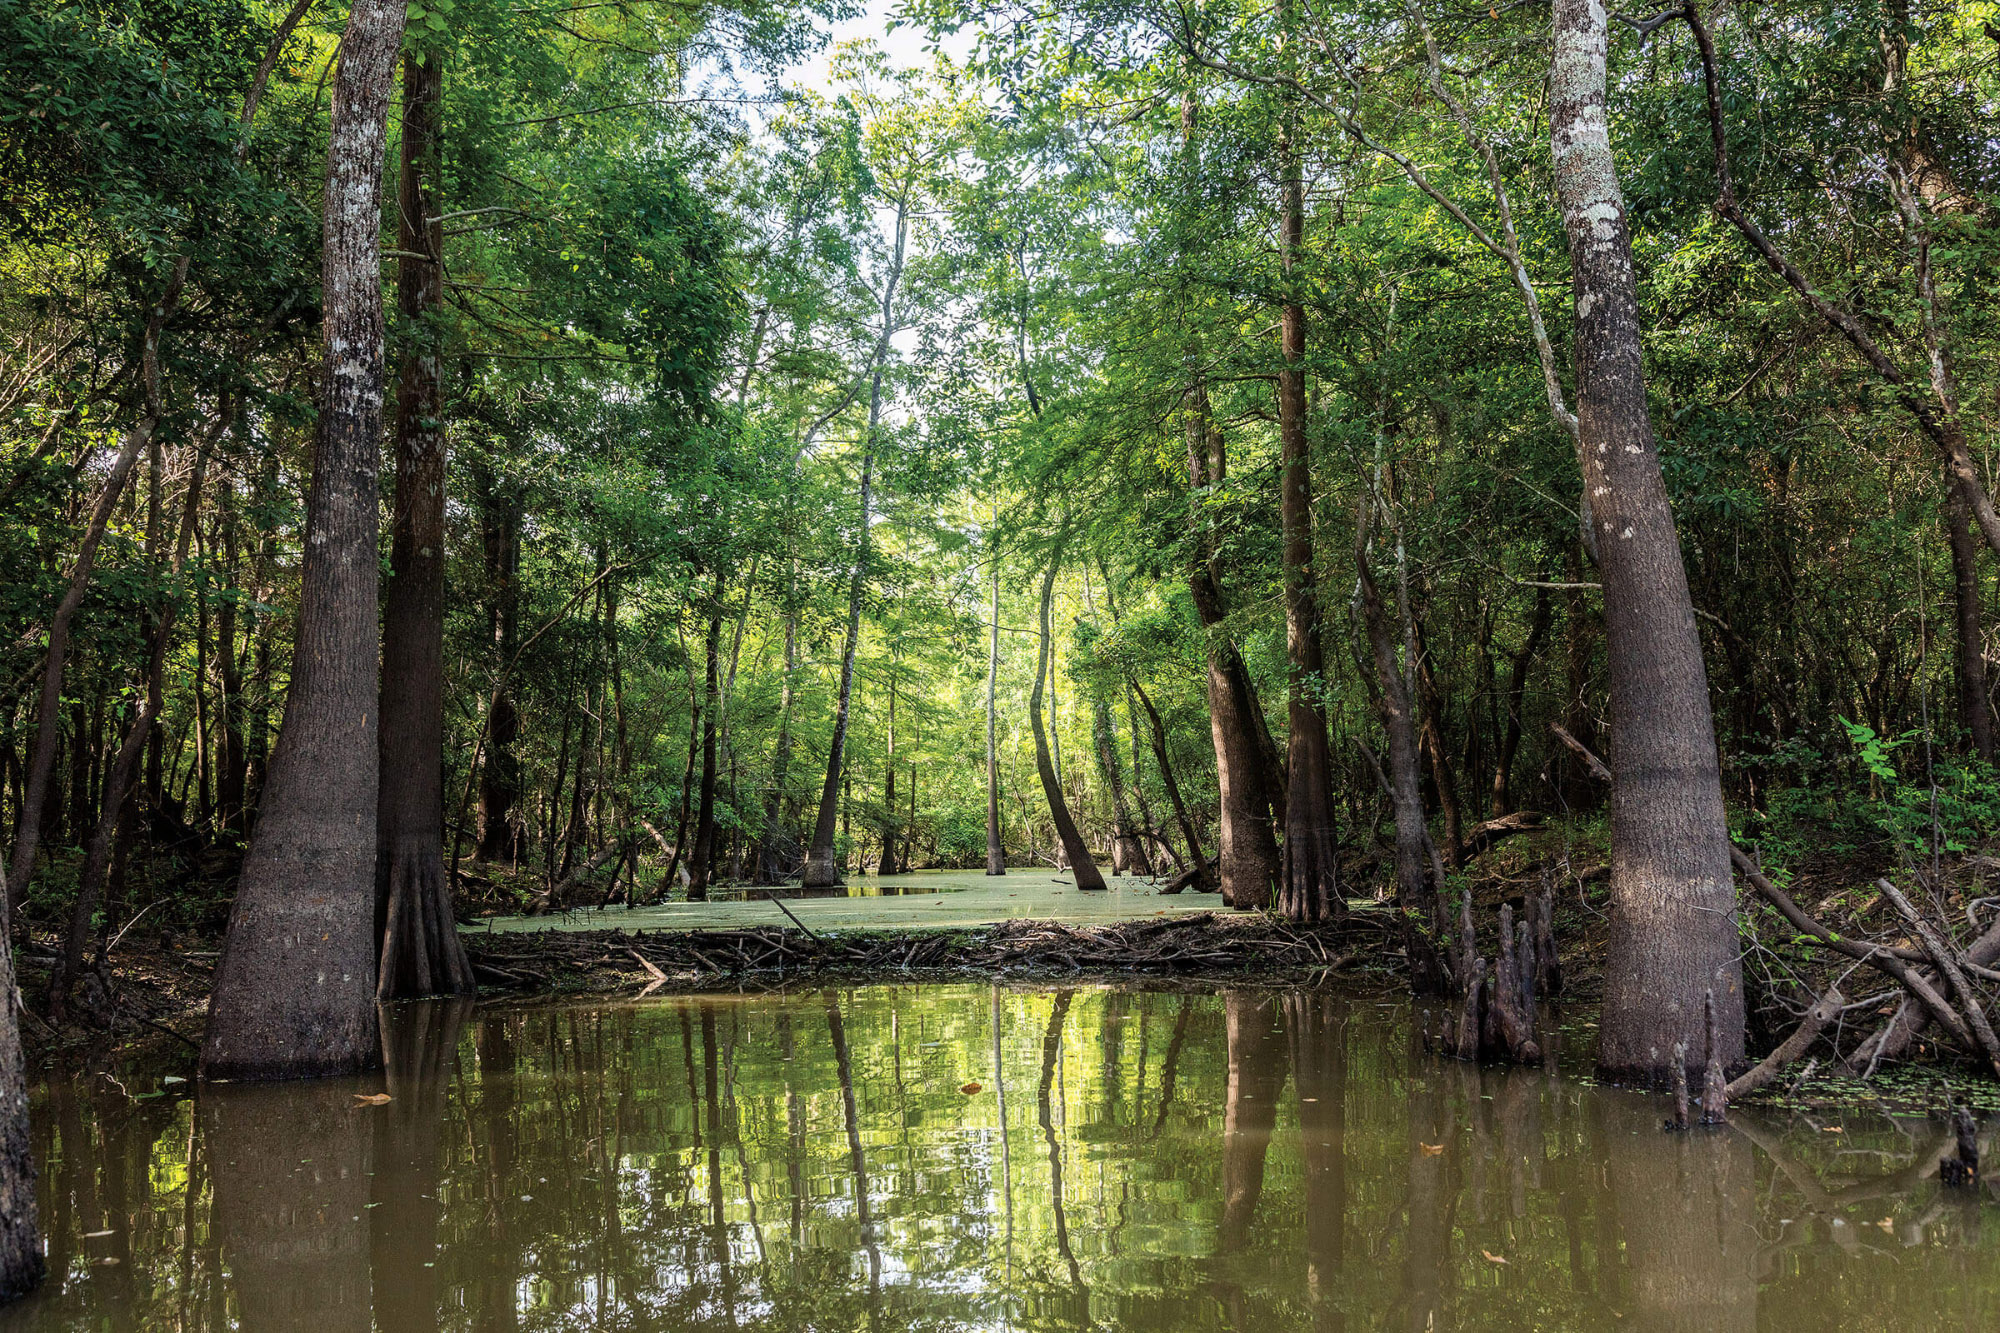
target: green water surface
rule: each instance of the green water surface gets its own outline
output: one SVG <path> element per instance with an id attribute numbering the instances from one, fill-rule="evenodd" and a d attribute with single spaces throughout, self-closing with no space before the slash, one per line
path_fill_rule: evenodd
<path id="1" fill-rule="evenodd" d="M 202 1089 L 143 1076 L 47 1084 L 32 1108 L 51 1275 L 42 1293 L 0 1314 L 0 1330 L 869 1330 L 1043 1329 L 1944 1330 L 2000 1328 L 2000 1202 L 1942 1191 L 1933 1165 L 1948 1145 L 1941 1120 L 1739 1114 L 1728 1129 L 1663 1134 L 1660 1101 L 1541 1071 L 1485 1071 L 1425 1056 L 1413 1046 L 1407 1007 L 1322 992 L 882 985 L 759 996 L 494 1006 L 402 1005 L 391 1014 L 388 1075 L 347 1082 Z"/>

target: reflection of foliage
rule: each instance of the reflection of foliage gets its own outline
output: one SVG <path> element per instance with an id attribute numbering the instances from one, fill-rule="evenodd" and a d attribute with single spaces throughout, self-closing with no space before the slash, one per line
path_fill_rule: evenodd
<path id="1" fill-rule="evenodd" d="M 1705 1307 L 1759 1299 L 1756 1237 L 1783 1237 L 1798 1260 L 1765 1275 L 1760 1300 L 1818 1313 L 1840 1328 L 1891 1305 L 1915 1327 L 1964 1327 L 1961 1306 L 2000 1284 L 2000 1261 L 1970 1213 L 1930 1214 L 1924 1138 L 1881 1118 L 1848 1114 L 1840 1138 L 1739 1116 L 1790 1155 L 1776 1174 L 1735 1129 L 1691 1141 L 1661 1135 L 1652 1098 L 1414 1057 L 1395 1012 L 1321 992 L 1224 996 L 1076 989 L 1054 1051 L 1050 1114 L 1064 1161 L 1063 1203 L 1080 1282 L 1059 1253 L 1038 1091 L 1053 994 L 957 985 L 674 1000 L 639 1007 L 493 1006 L 472 1019 L 427 1163 L 405 1169 L 416 1139 L 359 1135 L 296 1149 L 317 1170 L 367 1172 L 397 1161 L 399 1185 L 439 1203 L 435 1263 L 441 1329 L 612 1330 L 928 1333 L 987 1327 L 1211 1330 L 1308 1327 L 1336 1309 L 1371 1327 L 1400 1309 L 1463 1325 L 1584 1333 L 1603 1328 L 1611 1278 L 1673 1302 L 1691 1263 L 1706 1277 Z M 95 1329 L 115 1305 L 140 1327 L 225 1323 L 254 1254 L 218 1253 L 212 1191 L 249 1142 L 203 1138 L 179 1087 L 130 1069 L 107 1081 L 47 1086 L 33 1105 L 54 1280 L 33 1308 L 40 1328 Z M 1854 1182 L 1858 1153 L 1886 1158 L 1883 1192 L 1869 1196 L 1867 1218 L 1894 1221 L 1895 1266 L 1787 1220 L 1831 1207 L 1812 1181 Z M 827 1001 L 842 1011 L 874 1226 L 865 1236 L 857 1218 L 842 1077 L 828 1034 Z M 1217 1255 L 1224 1184 L 1253 1162 L 1264 1168 L 1245 1247 Z M 318 1220 L 328 1262 L 355 1262 L 391 1209 Z M 1279 1089 L 1269 1145 L 1227 1127 L 1255 1122 L 1231 1089 Z M 295 1214 L 305 1198 L 286 1185 L 286 1197 L 246 1201 Z M 1690 1153 L 1700 1173 L 1699 1207 L 1683 1207 Z M 430 1246 L 426 1235 L 383 1230 L 377 1244 Z M 1004 1076 L 993 1077 L 995 996 Z M 1509 1259 L 1504 1275 L 1477 1257 L 1482 1249 Z M 324 1310 L 329 1327 L 365 1311 Z"/>

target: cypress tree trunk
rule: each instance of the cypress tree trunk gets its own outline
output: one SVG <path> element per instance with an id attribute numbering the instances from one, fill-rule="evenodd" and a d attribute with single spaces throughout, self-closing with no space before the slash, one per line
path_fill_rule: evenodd
<path id="1" fill-rule="evenodd" d="M 1053 765 L 1047 731 L 1043 719 L 1044 680 L 1049 674 L 1052 605 L 1055 578 L 1060 564 L 1060 547 L 1051 555 L 1041 591 L 1039 644 L 1036 683 L 1030 699 L 1030 721 L 1035 743 L 1037 771 L 1047 799 L 1060 843 L 1081 890 L 1100 891 L 1108 888 L 1072 816 Z"/>
<path id="2" fill-rule="evenodd" d="M 1281 464 L 1281 508 L 1288 659 L 1288 749 L 1284 839 L 1277 906 L 1291 921 L 1316 922 L 1333 918 L 1344 905 L 1338 877 L 1338 840 L 1332 794 L 1332 761 L 1323 702 L 1324 672 L 1314 557 L 1310 450 L 1306 429 L 1305 351 L 1306 327 L 1304 307 L 1289 290 L 1281 315 L 1281 360 L 1277 385 Z M 1280 248 L 1285 279 L 1294 284 L 1304 230 L 1304 189 L 1301 165 L 1287 125 L 1280 147 L 1284 180 Z"/>
<path id="3" fill-rule="evenodd" d="M 1214 569 L 1213 542 L 1208 542 L 1188 574 L 1193 607 L 1207 632 L 1207 686 L 1219 792 L 1219 870 L 1224 902 L 1240 909 L 1262 908 L 1267 902 L 1281 862 L 1270 817 L 1272 795 L 1257 719 L 1260 706 L 1241 656 L 1224 629 L 1225 609 Z M 1210 429 L 1207 391 L 1198 381 L 1189 393 L 1187 429 L 1191 483 L 1199 489 L 1221 482 L 1227 462 L 1220 435 Z"/>
<path id="4" fill-rule="evenodd" d="M 1641 360 L 1636 286 L 1626 218 L 1610 144 L 1606 106 L 1609 14 L 1596 0 L 1555 0 L 1550 121 L 1556 188 L 1569 244 L 1575 297 L 1578 415 L 1586 491 L 1590 495 L 1603 584 L 1612 728 L 1612 918 L 1598 1061 L 1606 1075 L 1664 1081 L 1675 1043 L 1703 1052 L 1703 993 L 1716 995 L 1719 1057 L 1727 1068 L 1743 1058 L 1744 1016 L 1736 905 L 1707 682 L 1681 552 L 1649 419 Z"/>
<path id="5" fill-rule="evenodd" d="M 402 0 L 358 0 L 351 10 L 335 80 L 324 209 L 322 403 L 307 507 L 301 594 L 291 691 L 212 992 L 200 1067 L 203 1077 L 241 1079 L 326 1076 L 369 1068 L 378 1062 L 373 905 L 375 893 L 377 762 L 378 467 L 383 355 L 379 229 L 385 127 L 404 21 Z"/>
<path id="6" fill-rule="evenodd" d="M 397 453 L 390 573 L 383 616 L 377 820 L 377 931 L 380 945 L 378 999 L 392 1000 L 439 994 L 470 995 L 477 989 L 456 925 L 452 888 L 443 860 L 443 656 L 446 453 L 441 417 L 444 409 L 434 317 L 442 299 L 442 226 L 437 221 L 441 72 L 435 60 L 411 52 L 404 60 L 399 218 L 398 298 L 408 343 L 398 375 L 396 422 Z"/>

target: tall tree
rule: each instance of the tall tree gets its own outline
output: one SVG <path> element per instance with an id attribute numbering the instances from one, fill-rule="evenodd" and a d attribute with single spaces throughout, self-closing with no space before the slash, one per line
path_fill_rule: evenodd
<path id="1" fill-rule="evenodd" d="M 1034 739 L 1037 772 L 1046 797 L 1061 848 L 1069 862 L 1078 890 L 1102 891 L 1108 888 L 1072 815 L 1052 761 L 1048 729 L 1043 720 L 1044 682 L 1050 675 L 1051 622 L 1055 580 L 1061 565 L 1061 540 L 1050 553 L 1042 584 L 1040 600 L 1037 673 L 1029 708 L 1031 728 Z"/>
<path id="2" fill-rule="evenodd" d="M 380 280 L 380 192 L 388 111 L 405 19 L 403 0 L 358 0 L 350 12 L 335 80 L 324 201 L 321 409 L 307 507 L 299 615 L 290 694 L 214 982 L 200 1064 L 203 1077 L 241 1079 L 326 1076 L 368 1068 L 378 1063 L 374 921 L 377 789 L 378 475 L 384 352 Z"/>
<path id="3" fill-rule="evenodd" d="M 802 872 L 802 887 L 830 887 L 841 883 L 842 869 L 835 855 L 835 838 L 844 770 L 856 652 L 861 631 L 861 605 L 869 558 L 871 489 L 884 394 L 884 380 L 896 325 L 897 298 L 905 267 L 914 184 L 904 180 L 895 191 L 891 251 L 879 292 L 879 329 L 871 357 L 870 390 L 859 486 L 859 521 L 849 582 L 847 623 L 832 736 L 812 842 Z"/>
<path id="4" fill-rule="evenodd" d="M 991 591 L 987 675 L 985 697 L 986 769 L 986 875 L 1004 875 L 1007 869 L 1000 822 L 1000 786 L 996 738 L 997 720 L 997 680 L 999 668 L 1000 602 L 1000 565 L 997 552 L 992 554 Z"/>
<path id="5" fill-rule="evenodd" d="M 1300 256 L 1304 245 L 1305 189 L 1301 158 L 1296 143 L 1296 108 L 1288 104 L 1279 144 L 1281 191 L 1279 250 L 1285 292 L 1281 313 L 1277 400 L 1281 454 L 1281 510 L 1288 661 L 1288 743 L 1285 831 L 1276 905 L 1292 921 L 1315 922 L 1332 918 L 1343 905 L 1338 872 L 1338 841 L 1332 794 L 1333 767 L 1323 700 L 1325 684 L 1314 555 L 1311 461 L 1306 418 L 1306 315 L 1300 290 Z M 1288 31 L 1284 36 L 1288 54 L 1296 39 Z"/>
<path id="6" fill-rule="evenodd" d="M 451 883 L 443 859 L 444 624 L 446 455 L 437 317 L 442 297 L 442 228 L 438 188 L 442 79 L 438 57 L 411 50 L 404 58 L 399 192 L 398 297 L 406 341 L 397 382 L 395 480 L 390 569 L 383 610 L 377 821 L 376 923 L 380 947 L 377 995 L 384 1001 L 438 994 L 471 995 L 476 987 L 457 928 Z"/>
<path id="7" fill-rule="evenodd" d="M 1676 1047 L 1703 1052 L 1704 994 L 1713 991 L 1718 1020 L 1717 1052 L 1726 1067 L 1744 1057 L 1744 1009 L 1736 905 L 1708 685 L 1686 572 L 1649 415 L 1641 356 L 1638 296 L 1625 208 L 1612 151 L 1607 113 L 1608 11 L 1594 0 L 1554 0 L 1554 49 L 1549 120 L 1557 194 L 1572 264 L 1578 421 L 1583 465 L 1603 585 L 1612 737 L 1612 914 L 1598 1063 L 1612 1077 L 1665 1079 Z"/>

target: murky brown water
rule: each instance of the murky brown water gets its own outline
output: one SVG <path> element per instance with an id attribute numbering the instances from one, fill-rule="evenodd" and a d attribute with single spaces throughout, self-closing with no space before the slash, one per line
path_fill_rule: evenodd
<path id="1" fill-rule="evenodd" d="M 1944 1195 L 1934 1179 L 1943 1125 L 1857 1116 L 1809 1122 L 1742 1115 L 1725 1131 L 1663 1135 L 1660 1102 L 1534 1072 L 1484 1072 L 1416 1054 L 1402 1010 L 1318 993 L 1214 995 L 942 985 L 524 1008 L 402 1007 L 382 1106 L 357 1100 L 385 1082 L 190 1089 L 149 1080 L 48 1086 L 34 1104 L 52 1278 L 40 1295 L 0 1315 L 0 1329 L 505 1330 L 1395 1329 L 1952 1330 L 2000 1328 L 2000 1202 Z"/>

